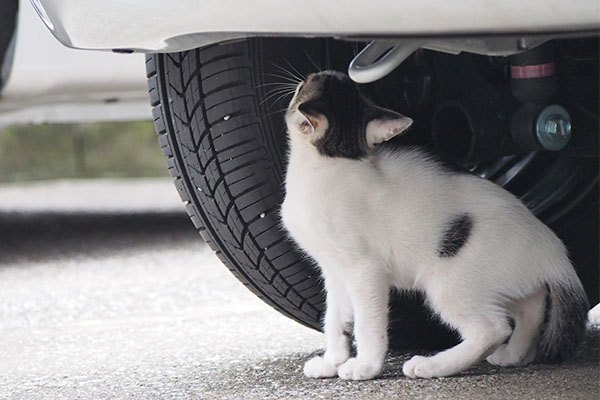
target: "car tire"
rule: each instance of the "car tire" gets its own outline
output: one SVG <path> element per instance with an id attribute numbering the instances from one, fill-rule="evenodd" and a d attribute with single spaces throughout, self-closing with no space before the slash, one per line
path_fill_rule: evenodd
<path id="1" fill-rule="evenodd" d="M 322 283 L 314 265 L 296 250 L 280 225 L 278 212 L 283 196 L 283 175 L 286 159 L 286 134 L 281 112 L 271 107 L 285 108 L 285 102 L 267 103 L 269 84 L 313 71 L 317 63 L 322 68 L 336 68 L 329 56 L 334 53 L 345 63 L 356 50 L 355 45 L 322 39 L 248 39 L 222 43 L 178 53 L 148 55 L 146 61 L 149 90 L 155 125 L 161 147 L 177 189 L 196 228 L 222 261 L 237 278 L 261 299 L 285 315 L 311 328 L 320 329 L 325 302 Z M 457 336 L 430 317 L 421 298 L 394 293 L 391 302 L 391 347 L 416 346 L 434 348 L 447 347 L 457 341 Z"/>

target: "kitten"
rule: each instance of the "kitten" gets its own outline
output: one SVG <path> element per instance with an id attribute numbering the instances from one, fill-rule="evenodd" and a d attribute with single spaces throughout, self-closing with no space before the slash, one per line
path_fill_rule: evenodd
<path id="1" fill-rule="evenodd" d="M 403 373 L 409 377 L 431 378 L 456 374 L 486 358 L 491 364 L 503 366 L 525 365 L 535 359 L 556 360 L 572 352 L 585 333 L 587 302 L 582 286 L 568 259 L 564 245 L 550 229 L 542 223 L 513 195 L 492 183 L 469 174 L 450 172 L 424 153 L 412 147 L 388 152 L 377 145 L 408 130 L 412 119 L 376 106 L 361 95 L 356 85 L 344 74 L 327 71 L 311 75 L 299 85 L 286 113 L 290 150 L 286 181 L 286 195 L 281 211 L 283 224 L 300 247 L 317 262 L 324 278 L 327 300 L 324 324 L 327 351 L 305 363 L 304 374 L 320 378 L 338 376 L 343 379 L 364 380 L 380 375 L 387 350 L 388 298 L 390 289 L 421 291 L 425 296 L 428 304 L 444 323 L 457 330 L 462 338 L 461 344 L 429 357 L 415 356 L 403 365 Z M 350 358 L 350 340 L 345 331 L 353 324 L 357 355 Z"/>

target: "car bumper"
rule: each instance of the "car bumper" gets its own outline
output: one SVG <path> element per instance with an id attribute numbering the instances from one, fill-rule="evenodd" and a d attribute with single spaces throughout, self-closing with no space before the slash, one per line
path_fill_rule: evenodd
<path id="1" fill-rule="evenodd" d="M 253 2 L 244 0 L 31 0 L 38 13 L 59 41 L 70 47 L 90 49 L 127 49 L 149 52 L 180 51 L 229 39 L 252 36 L 333 36 L 349 38 L 467 35 L 494 34 L 523 34 L 562 33 L 599 30 L 600 22 L 600 3 L 596 0 L 580 0 L 572 2 L 561 0 L 401 0 L 339 1 L 305 0 L 301 2 L 289 0 L 264 0 Z"/>

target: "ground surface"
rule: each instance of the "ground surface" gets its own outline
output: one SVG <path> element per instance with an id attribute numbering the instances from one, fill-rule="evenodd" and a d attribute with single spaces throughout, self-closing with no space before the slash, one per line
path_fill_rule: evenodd
<path id="1" fill-rule="evenodd" d="M 539 365 L 509 369 L 495 368 L 484 363 L 457 377 L 429 380 L 408 380 L 401 374 L 401 364 L 412 355 L 409 351 L 388 357 L 382 378 L 367 382 L 345 382 L 337 379 L 310 380 L 302 376 L 302 364 L 322 347 L 322 336 L 287 319 L 260 302 L 232 277 L 200 240 L 183 213 L 170 181 L 148 180 L 128 184 L 108 181 L 99 183 L 64 183 L 0 188 L 0 398 L 19 399 L 63 398 L 68 399 L 118 398 L 171 399 L 269 399 L 273 398 L 342 399 L 598 399 L 600 395 L 599 332 L 591 330 L 587 342 L 573 360 L 561 365 Z"/>

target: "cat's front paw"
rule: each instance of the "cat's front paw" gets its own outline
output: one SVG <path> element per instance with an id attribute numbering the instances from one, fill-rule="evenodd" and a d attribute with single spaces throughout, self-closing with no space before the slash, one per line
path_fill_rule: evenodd
<path id="1" fill-rule="evenodd" d="M 439 376 L 439 369 L 435 362 L 433 362 L 430 358 L 422 356 L 414 356 L 408 361 L 404 364 L 403 369 L 403 374 L 411 378 L 430 378 L 434 377 Z"/>
<path id="2" fill-rule="evenodd" d="M 337 367 L 322 357 L 317 356 L 309 360 L 304 366 L 304 373 L 306 377 L 313 378 L 328 378 L 333 377 L 337 375 Z"/>
<path id="3" fill-rule="evenodd" d="M 341 379 L 350 380 L 366 380 L 371 379 L 379 375 L 382 369 L 382 362 L 375 362 L 363 361 L 356 358 L 350 358 L 338 368 L 338 375 Z"/>

